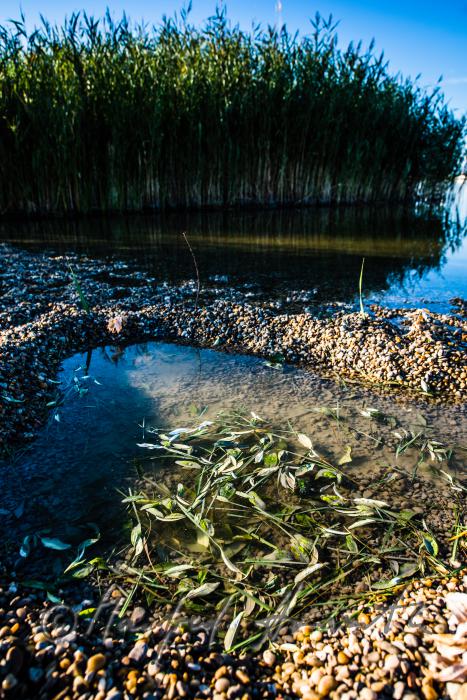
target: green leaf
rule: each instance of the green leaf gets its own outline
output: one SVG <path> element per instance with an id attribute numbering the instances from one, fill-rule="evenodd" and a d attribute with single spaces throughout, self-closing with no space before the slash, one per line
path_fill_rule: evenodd
<path id="1" fill-rule="evenodd" d="M 354 538 L 353 538 L 351 534 L 347 535 L 345 539 L 346 541 L 346 546 L 349 551 L 353 553 L 358 553 L 359 549 L 357 544 Z"/>
<path id="2" fill-rule="evenodd" d="M 423 543 L 425 547 L 429 554 L 433 556 L 437 556 L 439 549 L 437 542 L 433 536 L 429 533 L 424 533 L 423 538 Z"/>

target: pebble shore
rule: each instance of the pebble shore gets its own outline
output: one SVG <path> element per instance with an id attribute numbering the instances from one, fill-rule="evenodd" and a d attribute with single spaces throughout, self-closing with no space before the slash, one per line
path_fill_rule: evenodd
<path id="1" fill-rule="evenodd" d="M 329 697 L 333 700 L 372 700 L 391 698 L 395 700 L 438 699 L 465 700 L 467 685 L 466 647 L 467 643 L 467 579 L 454 578 L 411 583 L 404 588 L 392 605 L 385 604 L 370 613 L 356 607 L 353 625 L 332 630 L 321 629 L 317 626 L 283 626 L 260 653 L 226 653 L 218 643 L 210 644 L 209 630 L 194 626 L 178 626 L 176 620 L 168 618 L 162 622 L 151 619 L 147 610 L 139 605 L 128 610 L 125 618 L 130 632 L 125 635 L 100 621 L 97 614 L 86 619 L 71 613 L 98 604 L 90 599 L 65 610 L 46 599 L 43 593 L 11 585 L 0 590 L 0 694 L 6 698 L 78 698 L 82 700 L 164 699 L 187 698 L 222 700 L 265 698 L 316 700 Z M 109 599 L 115 603 L 121 595 L 115 588 Z"/>
<path id="2" fill-rule="evenodd" d="M 192 280 L 173 288 L 122 262 L 106 262 L 77 255 L 61 256 L 28 253 L 3 245 L 0 250 L 0 450 L 4 452 L 14 443 L 20 444 L 32 438 L 48 416 L 47 404 L 57 399 L 56 374 L 63 359 L 73 353 L 104 344 L 123 344 L 153 338 L 254 355 L 301 365 L 327 374 L 381 386 L 392 386 L 455 401 L 465 399 L 467 380 L 467 323 L 458 299 L 455 314 L 443 315 L 421 310 L 397 310 L 374 307 L 366 314 L 337 312 L 327 318 L 317 318 L 308 313 L 283 313 L 275 303 L 254 302 L 239 290 L 211 287 L 203 288 L 199 301 Z M 83 310 L 83 298 L 89 309 Z"/>

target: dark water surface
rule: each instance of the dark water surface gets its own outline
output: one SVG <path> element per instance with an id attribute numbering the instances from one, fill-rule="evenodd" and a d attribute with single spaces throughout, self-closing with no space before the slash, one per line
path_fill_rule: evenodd
<path id="1" fill-rule="evenodd" d="M 194 277 L 193 259 L 180 233 L 186 231 L 197 258 L 202 283 L 237 286 L 287 301 L 290 292 L 304 290 L 297 298 L 314 311 L 324 304 L 355 305 L 362 257 L 365 257 L 364 291 L 367 302 L 375 301 L 394 306 L 420 306 L 439 311 L 448 311 L 450 298 L 467 295 L 467 239 L 464 218 L 467 214 L 467 187 L 463 186 L 450 212 L 408 214 L 394 209 L 318 209 L 243 212 L 175 214 L 110 218 L 90 218 L 77 221 L 61 220 L 0 224 L 0 239 L 35 251 L 52 250 L 63 253 L 77 251 L 96 257 L 128 259 L 160 280 L 175 282 Z"/>
<path id="2" fill-rule="evenodd" d="M 414 425 L 455 448 L 453 460 L 444 467 L 456 475 L 466 469 L 466 453 L 459 448 L 465 441 L 466 410 L 461 406 L 432 406 L 403 403 L 388 396 L 377 396 L 367 389 L 338 383 L 293 367 L 273 369 L 260 359 L 156 342 L 124 348 L 97 349 L 93 352 L 90 366 L 86 371 L 86 355 L 77 355 L 65 361 L 60 377 L 64 394 L 64 404 L 53 410 L 48 424 L 28 451 L 0 469 L 0 506 L 9 539 L 15 542 L 35 532 L 46 532 L 67 542 L 81 541 L 92 534 L 90 523 L 97 524 L 107 543 L 118 540 L 124 521 L 119 490 L 127 492 L 148 452 L 136 445 L 149 439 L 142 426 L 155 426 L 170 429 L 196 425 L 222 411 L 241 408 L 251 410 L 285 428 L 288 422 L 311 437 L 316 448 L 335 464 L 350 444 L 354 461 L 345 468 L 370 474 L 382 466 L 415 468 L 419 452 L 409 450 L 397 459 L 393 448 L 378 439 Z M 383 424 L 372 421 L 360 413 L 370 406 L 395 419 Z M 338 410 L 339 420 L 329 416 L 328 409 Z M 144 469 L 153 468 L 153 463 L 144 462 Z"/>

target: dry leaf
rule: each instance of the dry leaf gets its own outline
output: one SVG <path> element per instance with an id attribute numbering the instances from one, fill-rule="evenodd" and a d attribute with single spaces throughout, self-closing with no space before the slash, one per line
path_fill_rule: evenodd
<path id="1" fill-rule="evenodd" d="M 455 624 L 467 623 L 467 594 L 459 592 L 451 592 L 446 595 L 445 600 L 447 608 L 452 612 L 454 619 L 451 621 Z"/>
<path id="2" fill-rule="evenodd" d="M 107 328 L 109 332 L 117 334 L 121 332 L 123 325 L 123 317 L 120 315 L 113 318 L 108 321 Z"/>

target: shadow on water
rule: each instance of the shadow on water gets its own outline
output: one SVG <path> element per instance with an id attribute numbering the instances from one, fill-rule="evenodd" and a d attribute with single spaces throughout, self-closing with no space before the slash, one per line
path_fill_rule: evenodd
<path id="1" fill-rule="evenodd" d="M 341 384 L 294 367 L 273 369 L 260 359 L 156 342 L 123 348 L 111 347 L 96 349 L 91 355 L 77 355 L 65 361 L 60 376 L 65 400 L 51 414 L 49 422 L 31 448 L 0 470 L 0 506 L 6 533 L 16 552 L 23 537 L 39 531 L 66 542 L 77 543 L 92 535 L 91 523 L 95 523 L 103 534 L 102 546 L 118 543 L 126 520 L 117 488 L 125 492 L 137 476 L 139 467 L 154 469 L 154 462 L 141 462 L 148 454 L 136 444 L 152 440 L 142 425 L 171 429 L 214 417 L 219 411 L 245 408 L 286 426 L 287 421 L 310 436 L 316 448 L 334 463 L 351 443 L 353 452 L 352 469 L 360 469 L 368 475 L 374 470 L 394 463 L 394 453 L 376 438 L 375 425 L 361 414 L 361 409 L 370 406 L 396 418 L 405 427 L 420 420 L 421 413 L 428 426 L 437 426 L 433 434 L 452 445 L 462 442 L 466 409 L 459 406 L 443 407 L 398 403 L 394 398 L 374 395 L 369 389 Z M 419 457 L 407 453 L 398 463 L 411 468 Z M 337 407 L 341 418 L 337 423 L 323 409 Z M 453 460 L 452 469 L 465 469 L 465 464 Z M 46 565 L 50 558 L 42 554 L 38 565 Z M 28 559 L 21 564 L 20 572 L 31 565 Z"/>
<path id="2" fill-rule="evenodd" d="M 289 290 L 313 290 L 309 298 L 313 304 L 350 302 L 355 295 L 362 256 L 367 259 L 364 284 L 368 299 L 392 304 L 405 303 L 444 306 L 452 294 L 467 295 L 467 282 L 457 269 L 467 261 L 467 251 L 462 244 L 463 226 L 452 217 L 449 224 L 444 216 L 415 215 L 397 210 L 363 209 L 319 209 L 211 212 L 71 220 L 33 221 L 20 223 L 4 222 L 0 225 L 0 239 L 34 250 L 76 251 L 103 258 L 116 257 L 131 260 L 156 278 L 174 282 L 193 277 L 193 261 L 180 232 L 186 231 L 195 250 L 203 284 L 214 282 L 256 286 L 267 295 L 286 296 Z"/>

